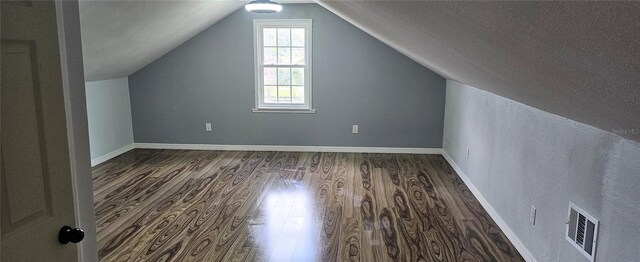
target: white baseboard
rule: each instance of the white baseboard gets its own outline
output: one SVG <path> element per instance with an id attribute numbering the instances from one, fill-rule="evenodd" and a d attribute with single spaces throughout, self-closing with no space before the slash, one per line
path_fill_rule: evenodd
<path id="1" fill-rule="evenodd" d="M 91 160 L 91 166 L 93 167 L 99 164 L 109 160 L 124 153 L 129 151 L 130 150 L 134 149 L 134 145 L 133 143 L 128 145 L 121 148 L 117 149 L 102 156 L 95 158 Z"/>
<path id="2" fill-rule="evenodd" d="M 500 216 L 497 211 L 493 208 L 486 198 L 482 195 L 480 191 L 471 181 L 461 169 L 455 162 L 451 156 L 444 150 L 442 150 L 442 156 L 446 159 L 473 194 L 478 200 L 483 207 L 500 228 L 526 261 L 531 262 L 537 262 L 533 256 L 523 243 Z"/>
<path id="3" fill-rule="evenodd" d="M 156 149 L 170 149 L 193 150 L 210 150 L 233 151 L 275 151 L 298 152 L 338 152 L 361 153 L 387 153 L 410 154 L 442 154 L 442 148 L 409 148 L 387 147 L 346 147 L 324 146 L 290 146 L 268 145 L 223 145 L 201 144 L 179 144 L 157 143 L 134 143 L 135 148 Z"/>

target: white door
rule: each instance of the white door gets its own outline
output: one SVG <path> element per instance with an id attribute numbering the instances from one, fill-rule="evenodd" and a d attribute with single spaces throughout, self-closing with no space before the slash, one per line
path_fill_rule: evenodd
<path id="1" fill-rule="evenodd" d="M 1 219 L 1 257 L 3 262 L 18 261 L 77 261 L 77 247 L 74 243 L 63 244 L 59 242 L 59 230 L 66 225 L 74 227 L 74 202 L 66 125 L 65 110 L 56 19 L 56 10 L 54 1 L 23 1 L 9 2 L 2 0 L 1 7 L 1 72 L 0 107 L 1 121 L 0 125 Z M 79 231 L 72 231 L 71 238 L 77 241 L 80 237 Z"/>

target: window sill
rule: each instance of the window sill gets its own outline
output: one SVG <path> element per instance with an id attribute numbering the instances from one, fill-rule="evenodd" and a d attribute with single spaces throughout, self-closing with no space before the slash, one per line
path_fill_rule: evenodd
<path id="1" fill-rule="evenodd" d="M 252 108 L 252 112 L 255 113 L 284 113 L 305 114 L 315 114 L 316 110 L 317 109 L 279 109 L 259 108 Z"/>

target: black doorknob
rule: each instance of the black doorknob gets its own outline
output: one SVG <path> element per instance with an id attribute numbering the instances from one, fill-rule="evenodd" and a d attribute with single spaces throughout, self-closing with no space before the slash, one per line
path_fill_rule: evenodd
<path id="1" fill-rule="evenodd" d="M 77 243 L 83 240 L 84 236 L 84 233 L 82 229 L 78 228 L 72 228 L 68 226 L 64 226 L 60 229 L 58 238 L 60 243 L 65 244 L 69 243 L 69 242 L 73 243 Z"/>

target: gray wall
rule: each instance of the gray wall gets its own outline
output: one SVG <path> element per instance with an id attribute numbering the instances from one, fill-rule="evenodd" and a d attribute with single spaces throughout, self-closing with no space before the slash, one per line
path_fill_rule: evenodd
<path id="1" fill-rule="evenodd" d="M 444 148 L 530 251 L 538 261 L 587 261 L 564 237 L 568 203 L 573 202 L 601 221 L 596 261 L 637 261 L 640 256 L 640 221 L 640 144 L 601 130 L 509 100 L 481 90 L 452 81 L 447 81 Z M 529 225 L 529 205 L 537 206 L 537 221 L 535 226 Z M 467 146 L 470 153 L 467 159 Z"/>
<path id="2" fill-rule="evenodd" d="M 286 5 L 283 12 L 270 15 L 251 14 L 242 9 L 232 14 L 179 47 L 129 77 L 135 143 L 188 143 L 211 144 L 278 145 L 358 146 L 414 147 L 441 148 L 444 111 L 445 80 L 316 4 Z M 254 18 L 313 18 L 313 105 L 318 111 L 314 114 L 251 113 L 254 104 L 253 23 Z M 213 122 L 213 132 L 204 132 L 204 122 Z M 351 124 L 359 124 L 360 134 L 351 134 Z"/>
<path id="3" fill-rule="evenodd" d="M 128 81 L 126 77 L 118 79 L 88 82 L 85 84 L 87 104 L 87 112 L 89 127 L 89 133 L 90 151 L 92 160 L 105 155 L 133 143 L 133 136 Z"/>

